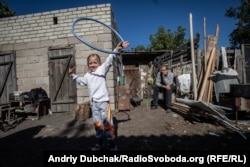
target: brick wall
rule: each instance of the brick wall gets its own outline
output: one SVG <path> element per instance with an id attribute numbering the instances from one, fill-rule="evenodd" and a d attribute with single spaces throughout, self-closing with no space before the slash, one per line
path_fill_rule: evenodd
<path id="1" fill-rule="evenodd" d="M 76 73 L 82 75 L 88 70 L 86 59 L 89 54 L 96 51 L 83 44 L 76 38 L 74 36 L 71 31 L 71 26 L 74 19 L 81 17 L 90 17 L 101 21 L 108 25 L 112 25 L 112 27 L 116 27 L 112 11 L 110 4 L 99 4 L 101 5 L 96 5 L 65 9 L 45 12 L 19 16 L 4 18 L 0 19 L 0 54 L 14 51 L 16 55 L 16 62 L 18 91 L 28 91 L 33 88 L 38 87 L 42 87 L 49 93 L 49 82 L 48 51 L 50 47 L 61 47 L 69 45 L 74 45 L 76 54 L 75 56 L 77 69 Z M 112 50 L 114 42 L 111 32 L 96 23 L 91 22 L 87 22 L 78 29 L 78 35 L 84 35 L 85 39 L 98 47 L 107 50 Z M 113 68 L 111 68 L 110 73 L 107 78 L 108 85 L 111 97 L 111 109 L 115 109 L 114 95 L 115 78 L 113 74 Z M 86 87 L 77 86 L 77 102 L 83 102 L 88 100 Z M 106 58 L 107 54 L 98 52 L 103 61 Z M 57 18 L 57 24 L 54 22 Z"/>
<path id="2" fill-rule="evenodd" d="M 82 7 L 65 9 L 33 14 L 11 17 L 1 19 L 0 26 L 0 43 L 5 50 L 6 44 L 17 44 L 31 42 L 39 41 L 54 40 L 67 37 L 73 37 L 73 34 L 71 32 L 71 25 L 74 19 L 85 16 L 95 18 L 108 24 L 111 24 L 111 14 L 112 16 L 111 6 L 108 4 L 101 5 L 97 5 Z M 53 18 L 57 16 L 58 24 L 54 24 Z M 93 34 L 96 32 L 88 32 L 88 34 Z M 87 31 L 89 29 L 84 29 L 83 31 Z M 19 48 L 17 45 L 15 49 Z"/>

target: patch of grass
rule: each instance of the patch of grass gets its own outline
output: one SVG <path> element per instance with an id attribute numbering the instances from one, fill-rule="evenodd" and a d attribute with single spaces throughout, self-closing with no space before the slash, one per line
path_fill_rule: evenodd
<path id="1" fill-rule="evenodd" d="M 146 98 L 142 100 L 141 105 L 146 106 L 150 106 L 151 104 L 152 98 Z"/>

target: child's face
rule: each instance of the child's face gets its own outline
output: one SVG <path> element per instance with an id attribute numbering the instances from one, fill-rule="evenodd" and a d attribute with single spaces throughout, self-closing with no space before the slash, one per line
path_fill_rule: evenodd
<path id="1" fill-rule="evenodd" d="M 91 72 L 95 72 L 98 66 L 99 67 L 100 66 L 100 62 L 99 62 L 97 57 L 95 55 L 94 57 L 90 57 L 88 64 L 89 69 Z"/>

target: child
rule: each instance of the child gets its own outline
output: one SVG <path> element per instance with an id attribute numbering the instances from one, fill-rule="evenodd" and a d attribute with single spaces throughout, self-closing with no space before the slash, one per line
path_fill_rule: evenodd
<path id="1" fill-rule="evenodd" d="M 97 142 L 93 148 L 92 146 L 92 151 L 97 151 L 101 150 L 104 146 L 104 137 L 105 135 L 109 145 L 109 150 L 117 150 L 117 147 L 115 143 L 115 136 L 113 124 L 109 104 L 109 95 L 106 82 L 106 75 L 112 65 L 113 59 L 116 55 L 110 54 L 106 59 L 104 63 L 102 63 L 98 54 L 90 54 L 87 59 L 88 66 L 89 70 L 82 78 L 73 73 L 75 66 L 69 69 L 69 73 L 76 82 L 81 85 L 88 86 L 88 91 L 91 104 L 92 114 L 95 129 L 96 133 Z M 116 52 L 128 47 L 130 42 L 126 41 L 118 44 L 114 50 Z"/>

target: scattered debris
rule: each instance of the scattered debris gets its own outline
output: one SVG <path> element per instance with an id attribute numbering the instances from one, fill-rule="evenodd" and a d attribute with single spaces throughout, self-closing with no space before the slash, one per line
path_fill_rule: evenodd
<path id="1" fill-rule="evenodd" d="M 181 112 L 187 116 L 189 116 L 195 119 L 195 120 L 199 120 L 203 118 L 208 119 L 214 120 L 217 123 L 229 129 L 238 133 L 245 139 L 247 139 L 247 137 L 243 134 L 242 129 L 239 128 L 234 125 L 233 124 L 232 120 L 228 119 L 225 115 L 225 112 L 220 106 L 214 105 L 213 104 L 201 101 L 198 101 L 187 99 L 176 98 L 176 102 L 174 103 L 173 104 L 173 109 L 177 110 L 177 111 Z"/>

